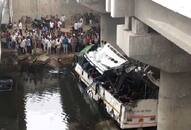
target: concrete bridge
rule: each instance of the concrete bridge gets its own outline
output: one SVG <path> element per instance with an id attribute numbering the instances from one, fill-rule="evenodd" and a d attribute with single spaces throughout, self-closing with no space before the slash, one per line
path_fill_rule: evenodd
<path id="1" fill-rule="evenodd" d="M 187 0 L 176 0 L 178 1 L 170 0 L 78 0 L 82 5 L 89 7 L 102 13 L 101 22 L 101 39 L 112 43 L 116 43 L 128 56 L 132 58 L 159 68 L 161 71 L 160 89 L 158 111 L 158 130 L 189 130 L 191 126 L 190 118 L 191 120 L 191 54 L 191 11 L 190 2 Z"/>

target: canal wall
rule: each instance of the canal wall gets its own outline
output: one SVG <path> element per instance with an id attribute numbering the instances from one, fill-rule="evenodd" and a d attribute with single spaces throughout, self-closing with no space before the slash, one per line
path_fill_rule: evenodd
<path id="1" fill-rule="evenodd" d="M 64 15 L 69 17 L 77 13 L 81 14 L 87 12 L 92 12 L 92 10 L 85 7 L 77 3 L 76 0 L 12 0 L 13 5 L 12 3 L 13 17 L 13 21 L 17 21 L 18 20 L 23 16 L 29 16 L 33 18 L 40 16 L 53 15 Z"/>

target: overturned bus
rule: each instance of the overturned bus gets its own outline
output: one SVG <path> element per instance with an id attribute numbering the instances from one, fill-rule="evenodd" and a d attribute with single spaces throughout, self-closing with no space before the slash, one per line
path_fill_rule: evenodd
<path id="1" fill-rule="evenodd" d="M 87 47 L 77 56 L 75 64 L 75 72 L 77 73 L 78 77 L 85 85 L 85 91 L 91 98 L 100 103 L 104 106 L 107 112 L 119 125 L 121 129 L 136 128 L 152 127 L 157 125 L 157 115 L 158 93 L 159 88 L 156 82 L 153 82 L 149 79 L 154 79 L 154 72 L 150 66 L 137 62 L 128 59 L 118 52 L 114 47 L 109 44 L 107 44 L 102 47 L 96 47 L 91 45 Z"/>

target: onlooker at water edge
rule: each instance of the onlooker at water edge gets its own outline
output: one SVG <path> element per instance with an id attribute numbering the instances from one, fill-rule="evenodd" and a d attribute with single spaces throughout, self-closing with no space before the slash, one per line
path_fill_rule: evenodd
<path id="1" fill-rule="evenodd" d="M 51 54 L 51 50 L 52 46 L 50 40 L 48 39 L 46 39 L 47 51 L 48 54 Z"/>
<path id="2" fill-rule="evenodd" d="M 56 54 L 56 42 L 53 37 L 50 41 L 51 45 L 51 50 L 52 54 Z"/>
<path id="3" fill-rule="evenodd" d="M 81 22 L 83 26 L 84 22 L 84 21 L 82 17 L 80 19 L 80 24 Z"/>
<path id="4" fill-rule="evenodd" d="M 61 44 L 60 38 L 57 38 L 56 41 L 56 53 L 59 54 L 60 54 Z"/>
<path id="5" fill-rule="evenodd" d="M 68 38 L 68 50 L 72 52 L 72 37 L 70 35 Z"/>
<path id="6" fill-rule="evenodd" d="M 75 52 L 76 51 L 77 39 L 75 36 L 75 35 L 74 33 L 71 39 L 72 52 Z"/>
<path id="7" fill-rule="evenodd" d="M 24 36 L 20 45 L 21 51 L 21 53 L 25 54 L 27 52 L 26 49 L 26 38 Z"/>
<path id="8" fill-rule="evenodd" d="M 14 50 L 16 48 L 17 40 L 16 39 L 17 37 L 15 33 L 13 33 L 11 37 L 11 42 L 12 40 L 11 46 Z"/>
<path id="9" fill-rule="evenodd" d="M 53 32 L 54 28 L 54 22 L 50 21 L 50 31 Z"/>
<path id="10" fill-rule="evenodd" d="M 74 30 L 76 34 L 78 31 L 78 26 L 79 28 L 78 22 L 75 22 L 74 25 Z"/>
<path id="11" fill-rule="evenodd" d="M 64 14 L 63 17 L 62 15 L 60 19 L 62 23 L 62 27 L 64 28 L 65 27 L 65 23 L 66 17 Z"/>
<path id="12" fill-rule="evenodd" d="M 22 34 L 23 26 L 21 21 L 19 21 L 19 25 L 18 25 L 21 36 Z"/>
<path id="13" fill-rule="evenodd" d="M 32 41 L 30 37 L 27 37 L 26 42 L 27 53 L 32 54 Z"/>
<path id="14" fill-rule="evenodd" d="M 23 25 L 21 21 L 20 20 L 18 26 L 15 25 L 14 30 L 9 32 L 9 31 L 2 33 L 2 37 L 4 37 L 4 42 L 7 48 L 17 48 L 19 52 L 23 53 L 23 54 L 27 53 L 32 54 L 33 50 L 34 49 L 41 48 L 42 51 L 47 53 L 50 54 L 60 54 L 62 50 L 64 54 L 68 54 L 70 52 L 78 52 L 85 46 L 91 44 L 95 44 L 99 43 L 99 32 L 95 31 L 99 29 L 90 28 L 92 29 L 84 33 L 83 30 L 84 21 L 83 17 L 77 17 L 81 19 L 76 19 L 76 21 L 73 26 L 73 30 L 69 32 L 61 32 L 65 29 L 62 29 L 62 24 L 64 23 L 65 25 L 65 16 L 63 15 L 59 20 L 58 16 L 54 17 L 54 16 L 43 18 L 43 16 L 40 22 L 34 20 L 36 26 L 30 26 L 33 28 L 31 29 L 29 24 L 26 29 L 22 27 L 26 24 Z M 95 22 L 94 20 L 93 23 Z"/>
<path id="15" fill-rule="evenodd" d="M 15 21 L 13 24 L 13 28 L 14 30 L 17 29 L 17 25 Z"/>
<path id="16" fill-rule="evenodd" d="M 59 20 L 57 24 L 58 25 L 58 29 L 61 29 L 62 25 L 62 22 Z"/>
<path id="17" fill-rule="evenodd" d="M 68 46 L 69 42 L 68 44 L 68 38 L 65 36 L 63 40 L 63 48 L 64 54 L 67 54 L 68 52 Z"/>

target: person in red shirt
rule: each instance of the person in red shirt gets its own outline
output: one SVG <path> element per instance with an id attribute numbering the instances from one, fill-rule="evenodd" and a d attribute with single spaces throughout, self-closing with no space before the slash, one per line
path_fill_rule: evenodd
<path id="1" fill-rule="evenodd" d="M 91 40 L 90 36 L 86 36 L 86 44 L 89 45 L 90 44 L 90 40 Z"/>
<path id="2" fill-rule="evenodd" d="M 58 24 L 57 20 L 54 20 L 54 29 L 58 29 Z"/>

